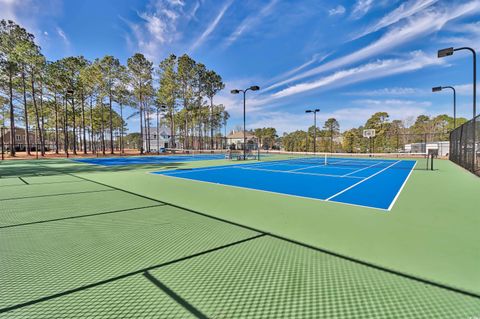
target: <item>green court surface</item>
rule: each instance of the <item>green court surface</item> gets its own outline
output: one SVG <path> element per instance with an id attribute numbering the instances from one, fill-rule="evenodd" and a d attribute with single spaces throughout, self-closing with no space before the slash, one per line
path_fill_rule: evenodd
<path id="1" fill-rule="evenodd" d="M 162 169 L 182 169 L 229 164 L 226 160 L 217 160 L 162 164 L 104 167 L 64 160 L 39 160 L 35 161 L 6 161 L 0 163 L 0 318 L 466 318 L 480 318 L 480 210 L 478 204 L 480 179 L 448 161 L 437 160 L 435 171 L 415 170 L 390 212 L 381 212 L 375 209 L 307 199 L 151 174 Z"/>

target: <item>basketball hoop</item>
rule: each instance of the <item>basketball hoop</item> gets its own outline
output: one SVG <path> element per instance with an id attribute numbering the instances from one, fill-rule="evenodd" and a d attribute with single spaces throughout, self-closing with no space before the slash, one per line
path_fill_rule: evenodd
<path id="1" fill-rule="evenodd" d="M 366 129 L 364 130 L 363 131 L 363 137 L 369 138 L 369 139 L 373 137 L 375 137 L 376 132 L 375 129 Z"/>

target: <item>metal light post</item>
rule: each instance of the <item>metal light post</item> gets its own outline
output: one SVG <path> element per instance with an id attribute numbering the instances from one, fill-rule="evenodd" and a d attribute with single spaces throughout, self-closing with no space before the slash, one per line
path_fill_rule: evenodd
<path id="1" fill-rule="evenodd" d="M 444 89 L 451 89 L 453 92 L 453 109 L 454 127 L 455 130 L 456 126 L 456 91 L 454 87 L 450 86 L 441 86 L 437 87 L 433 87 L 432 89 L 432 92 L 439 92 L 443 90 Z"/>
<path id="2" fill-rule="evenodd" d="M 314 147 L 314 155 L 316 152 L 316 133 L 317 129 L 316 120 L 316 113 L 321 111 L 319 110 L 321 109 L 315 109 L 313 110 L 306 110 L 305 113 L 313 113 L 314 115 Z M 308 130 L 307 132 L 307 137 L 308 135 Z"/>
<path id="3" fill-rule="evenodd" d="M 470 51 L 473 55 L 473 118 L 475 118 L 476 114 L 476 53 L 474 49 L 469 47 L 465 47 L 455 48 L 451 47 L 449 48 L 443 49 L 438 51 L 438 58 L 442 58 L 448 56 L 452 56 L 455 51 L 466 50 Z"/>
<path id="4" fill-rule="evenodd" d="M 243 160 L 246 160 L 246 111 L 246 92 L 249 90 L 253 91 L 257 91 L 261 88 L 258 86 L 252 86 L 248 88 L 243 90 L 236 89 L 232 90 L 231 91 L 232 94 L 239 94 L 241 91 L 243 94 L 243 135 L 244 139 L 243 148 Z"/>
<path id="5" fill-rule="evenodd" d="M 466 50 L 470 51 L 473 55 L 473 117 L 473 121 L 475 121 L 476 113 L 476 52 L 473 48 L 469 47 L 465 47 L 455 48 L 451 47 L 449 48 L 442 49 L 438 51 L 438 58 L 440 58 L 453 55 L 454 51 Z M 475 168 L 476 154 L 476 145 L 475 138 L 476 134 L 475 129 L 476 131 L 475 125 L 473 125 L 473 142 L 472 149 L 473 147 L 472 166 L 472 170 L 476 169 Z"/>

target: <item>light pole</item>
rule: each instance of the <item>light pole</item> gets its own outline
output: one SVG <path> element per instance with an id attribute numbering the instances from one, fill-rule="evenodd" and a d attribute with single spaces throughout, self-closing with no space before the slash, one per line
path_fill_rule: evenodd
<path id="1" fill-rule="evenodd" d="M 320 109 L 315 109 L 313 110 L 306 110 L 305 113 L 313 113 L 314 115 L 314 148 L 314 155 L 316 152 L 316 132 L 317 128 L 316 121 L 316 115 L 319 111 L 320 113 Z M 307 131 L 307 137 L 308 135 L 308 129 Z"/>
<path id="2" fill-rule="evenodd" d="M 253 91 L 257 91 L 261 88 L 258 86 L 252 86 L 248 88 L 243 90 L 236 89 L 232 90 L 231 91 L 232 94 L 239 94 L 241 91 L 243 94 L 243 135 L 244 139 L 243 148 L 243 160 L 246 160 L 246 92 L 249 90 Z"/>
<path id="3" fill-rule="evenodd" d="M 443 90 L 444 89 L 451 89 L 453 92 L 453 109 L 454 127 L 455 130 L 456 126 L 456 91 L 454 87 L 450 86 L 441 86 L 437 87 L 433 87 L 432 89 L 432 92 L 439 92 Z"/>
<path id="4" fill-rule="evenodd" d="M 470 51 L 473 55 L 473 118 L 475 118 L 476 114 L 476 54 L 475 50 L 469 47 L 465 47 L 455 48 L 452 47 L 444 49 L 438 50 L 438 58 L 442 58 L 448 56 L 452 56 L 455 51 L 466 50 Z"/>
<path id="5" fill-rule="evenodd" d="M 472 120 L 474 121 L 472 130 L 473 132 L 472 136 L 474 136 L 472 148 L 473 146 L 472 167 L 472 171 L 476 170 L 475 169 L 476 157 L 476 143 L 475 138 L 476 134 L 475 130 L 476 130 L 475 124 L 476 110 L 476 52 L 473 48 L 469 47 L 465 47 L 455 48 L 452 47 L 439 50 L 437 54 L 439 59 L 440 58 L 453 55 L 454 51 L 466 50 L 470 51 L 473 55 L 473 116 Z"/>

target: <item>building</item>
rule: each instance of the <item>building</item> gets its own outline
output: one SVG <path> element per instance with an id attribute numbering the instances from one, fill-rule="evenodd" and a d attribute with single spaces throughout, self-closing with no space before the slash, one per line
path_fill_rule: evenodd
<path id="1" fill-rule="evenodd" d="M 17 151 L 26 151 L 26 132 L 24 128 L 16 127 L 14 131 L 15 149 Z M 9 128 L 5 128 L 3 131 L 3 141 L 6 150 L 10 150 L 11 133 Z M 30 147 L 31 150 L 35 150 L 35 139 L 36 137 L 34 133 L 30 129 L 29 133 L 29 137 Z"/>
<path id="2" fill-rule="evenodd" d="M 242 131 L 232 131 L 227 137 L 227 143 L 230 149 L 243 149 L 244 139 L 244 132 Z M 245 138 L 246 136 L 247 145 L 247 149 L 256 149 L 258 145 L 256 136 L 250 132 L 246 131 Z"/>
<path id="3" fill-rule="evenodd" d="M 429 150 L 438 150 L 438 156 L 441 157 L 447 157 L 449 154 L 450 141 L 438 141 L 437 142 L 433 142 L 423 143 L 425 142 L 417 143 L 405 144 L 404 149 L 405 153 L 428 153 Z"/>
<path id="4" fill-rule="evenodd" d="M 166 148 L 170 147 L 169 145 L 171 137 L 170 134 L 170 128 L 166 126 L 160 126 L 159 128 L 155 127 L 145 128 L 143 138 L 143 148 L 145 151 L 156 152 L 161 151 Z M 150 149 L 148 147 L 148 142 L 150 142 Z"/>

